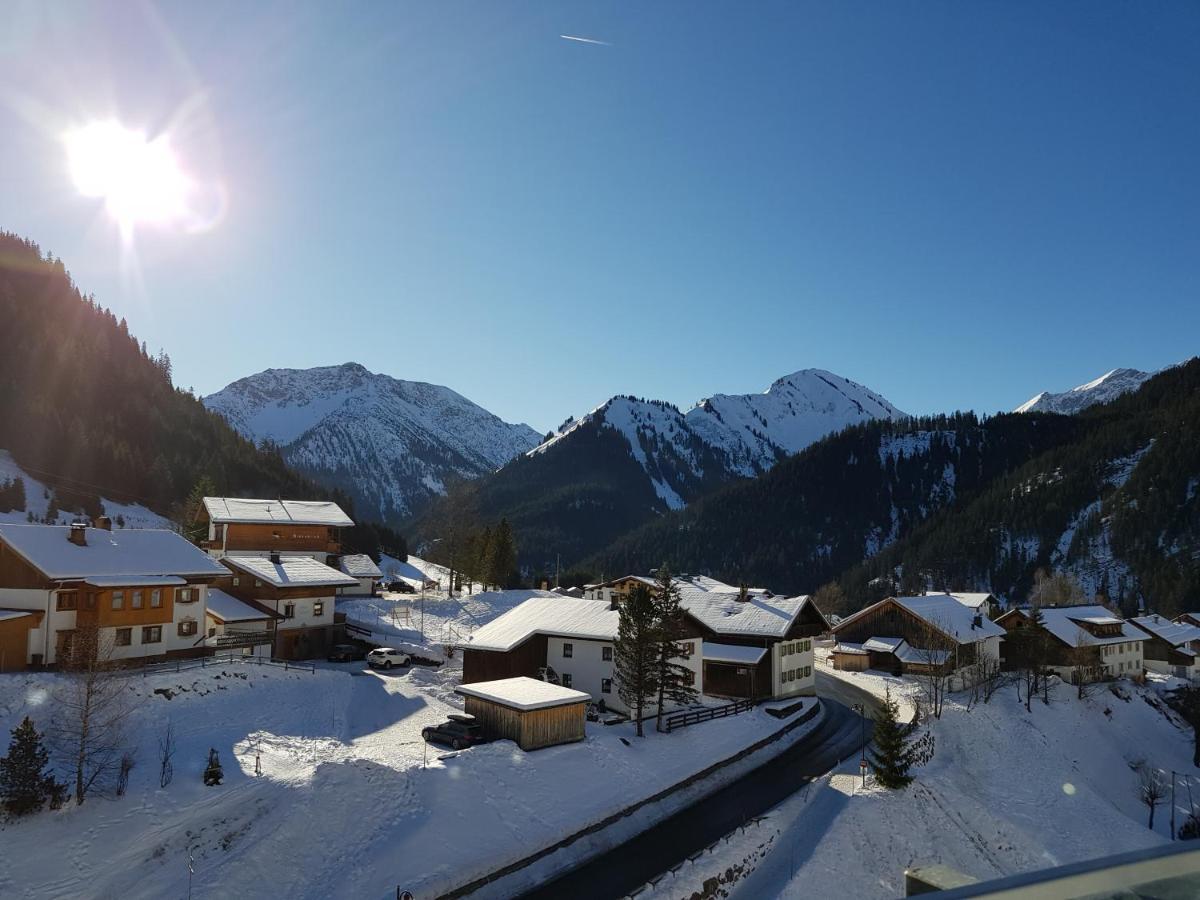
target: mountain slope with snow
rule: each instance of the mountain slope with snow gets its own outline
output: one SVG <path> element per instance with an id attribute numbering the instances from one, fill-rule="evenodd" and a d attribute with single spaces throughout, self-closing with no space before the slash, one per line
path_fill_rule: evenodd
<path id="1" fill-rule="evenodd" d="M 1013 410 L 1018 413 L 1037 412 L 1048 412 L 1071 415 L 1095 404 L 1106 403 L 1126 393 L 1136 390 L 1155 374 L 1127 368 L 1119 368 L 1110 371 L 1094 380 L 1060 393 L 1041 392 Z"/>
<path id="2" fill-rule="evenodd" d="M 509 424 L 446 387 L 402 380 L 371 372 L 357 363 L 310 369 L 270 369 L 242 379 L 203 400 L 206 406 L 224 416 L 240 433 L 255 440 L 276 442 L 288 463 L 326 485 L 342 488 L 352 497 L 359 516 L 394 521 L 405 517 L 444 491 L 447 481 L 455 477 L 473 478 L 496 469 L 536 444 L 540 436 L 526 424 Z"/>

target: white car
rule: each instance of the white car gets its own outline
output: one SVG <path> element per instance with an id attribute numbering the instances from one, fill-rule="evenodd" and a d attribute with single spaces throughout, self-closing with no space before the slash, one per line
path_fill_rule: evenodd
<path id="1" fill-rule="evenodd" d="M 407 666 L 410 662 L 409 655 L 398 650 L 390 648 L 377 648 L 370 651 L 366 657 L 367 664 L 372 667 L 390 669 L 396 666 Z"/>

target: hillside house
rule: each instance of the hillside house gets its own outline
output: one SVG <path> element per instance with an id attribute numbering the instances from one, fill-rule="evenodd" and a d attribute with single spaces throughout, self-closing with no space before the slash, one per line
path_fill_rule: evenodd
<path id="1" fill-rule="evenodd" d="M 353 554 L 340 557 L 337 567 L 339 571 L 355 579 L 358 584 L 353 587 L 347 586 L 338 588 L 338 595 L 347 594 L 373 596 L 377 594 L 379 585 L 383 578 L 383 573 L 368 554 Z"/>
<path id="2" fill-rule="evenodd" d="M 209 651 L 203 646 L 207 588 L 223 574 L 225 569 L 182 537 L 168 530 L 111 529 L 111 522 L 102 516 L 93 528 L 81 523 L 68 526 L 22 524 L 0 525 L 0 663 L 5 671 L 44 665 L 59 665 L 71 657 L 78 628 L 95 627 L 102 652 L 110 659 L 136 661 L 204 655 Z"/>
<path id="3" fill-rule="evenodd" d="M 614 648 L 618 625 L 618 613 L 609 602 L 556 596 L 531 598 L 477 630 L 463 644 L 463 684 L 501 680 L 522 676 L 551 679 L 563 687 L 585 692 L 594 701 L 604 701 L 606 707 L 625 712 L 629 711 L 618 695 L 615 679 Z M 695 641 L 684 642 L 685 655 L 676 660 L 693 671 L 696 688 L 702 689 L 703 668 L 699 651 L 701 641 L 698 635 Z"/>
<path id="4" fill-rule="evenodd" d="M 951 674 L 964 672 L 967 667 L 986 661 L 1000 662 L 1000 642 L 1005 630 L 978 611 L 947 593 L 887 598 L 843 619 L 832 631 L 838 642 L 832 653 L 834 668 L 857 670 L 875 668 L 899 674 L 919 674 L 935 669 Z"/>
<path id="5" fill-rule="evenodd" d="M 273 552 L 288 556 L 305 555 L 327 564 L 341 552 L 340 529 L 352 526 L 353 522 L 337 504 L 330 501 L 306 501 L 205 497 L 197 514 L 198 522 L 207 526 L 207 535 L 199 544 L 214 558 L 244 555 L 258 556 Z"/>
<path id="6" fill-rule="evenodd" d="M 628 597 L 630 591 L 639 586 L 652 590 L 656 587 L 656 582 L 652 577 L 633 575 L 629 575 L 601 583 L 586 585 L 584 589 L 584 598 L 608 603 L 614 605 L 619 603 Z"/>
<path id="7" fill-rule="evenodd" d="M 1143 645 L 1147 639 L 1146 633 L 1127 622 L 1103 606 L 1084 605 L 1069 607 L 1044 607 L 1040 609 L 1046 629 L 1052 638 L 1048 668 L 1066 681 L 1074 683 L 1082 675 L 1085 681 L 1142 674 L 1144 665 Z M 995 620 L 1008 634 L 1027 626 L 1030 621 L 1030 612 L 1026 609 L 1012 609 Z M 1005 666 L 1012 666 L 1012 661 L 1006 653 Z"/>
<path id="8" fill-rule="evenodd" d="M 992 593 L 947 591 L 946 593 L 973 611 L 989 618 L 994 618 L 1000 610 L 999 600 Z"/>
<path id="9" fill-rule="evenodd" d="M 1143 664 L 1147 670 L 1192 681 L 1200 680 L 1200 627 L 1185 621 L 1171 621 L 1159 615 L 1152 614 L 1130 619 L 1129 623 L 1145 633 L 1146 639 L 1143 644 Z"/>
<path id="10" fill-rule="evenodd" d="M 221 559 L 231 576 L 227 582 L 222 582 L 222 589 L 237 599 L 276 614 L 273 656 L 284 659 L 303 659 L 324 655 L 334 640 L 333 630 L 336 589 L 358 585 L 355 579 L 309 556 L 273 553 L 265 555 L 231 555 Z"/>
<path id="11" fill-rule="evenodd" d="M 1200 612 L 1186 612 L 1177 616 L 1173 621 L 1180 623 L 1184 623 L 1199 627 L 1200 627 Z"/>

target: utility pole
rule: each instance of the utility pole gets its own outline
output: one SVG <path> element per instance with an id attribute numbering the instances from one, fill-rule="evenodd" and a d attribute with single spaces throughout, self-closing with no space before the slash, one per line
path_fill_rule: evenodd
<path id="1" fill-rule="evenodd" d="M 865 782 L 868 765 L 865 754 L 865 707 L 861 704 L 854 704 L 851 708 L 860 715 L 861 735 L 861 749 L 860 770 L 862 777 L 862 785 L 865 789 Z"/>
<path id="2" fill-rule="evenodd" d="M 1171 835 L 1172 842 L 1176 839 L 1175 816 L 1176 812 L 1175 810 L 1176 800 L 1175 796 L 1176 780 L 1176 772 L 1172 769 L 1171 802 L 1171 815 L 1170 819 Z"/>

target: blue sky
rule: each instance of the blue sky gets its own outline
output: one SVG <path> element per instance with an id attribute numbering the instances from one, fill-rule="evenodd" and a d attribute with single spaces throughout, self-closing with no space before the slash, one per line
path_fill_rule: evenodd
<path id="1" fill-rule="evenodd" d="M 204 394 L 265 367 L 307 367 L 355 360 L 378 372 L 448 385 L 505 418 L 547 429 L 619 392 L 689 403 L 709 393 L 758 391 L 796 368 L 823 367 L 868 385 L 908 412 L 1010 408 L 1041 389 L 1065 389 L 1119 365 L 1153 369 L 1200 353 L 1200 5 L 1105 3 L 1072 3 L 317 4 L 7 4 L 0 59 L 0 224 L 59 254 L 83 288 L 127 318 L 135 334 L 172 355 L 178 384 Z M 127 249 L 95 199 L 80 197 L 65 172 L 62 130 L 111 116 L 152 133 L 165 130 L 187 170 L 228 199 L 202 230 L 142 227 Z M 594 37 L 609 46 L 561 40 L 560 33 Z"/>

